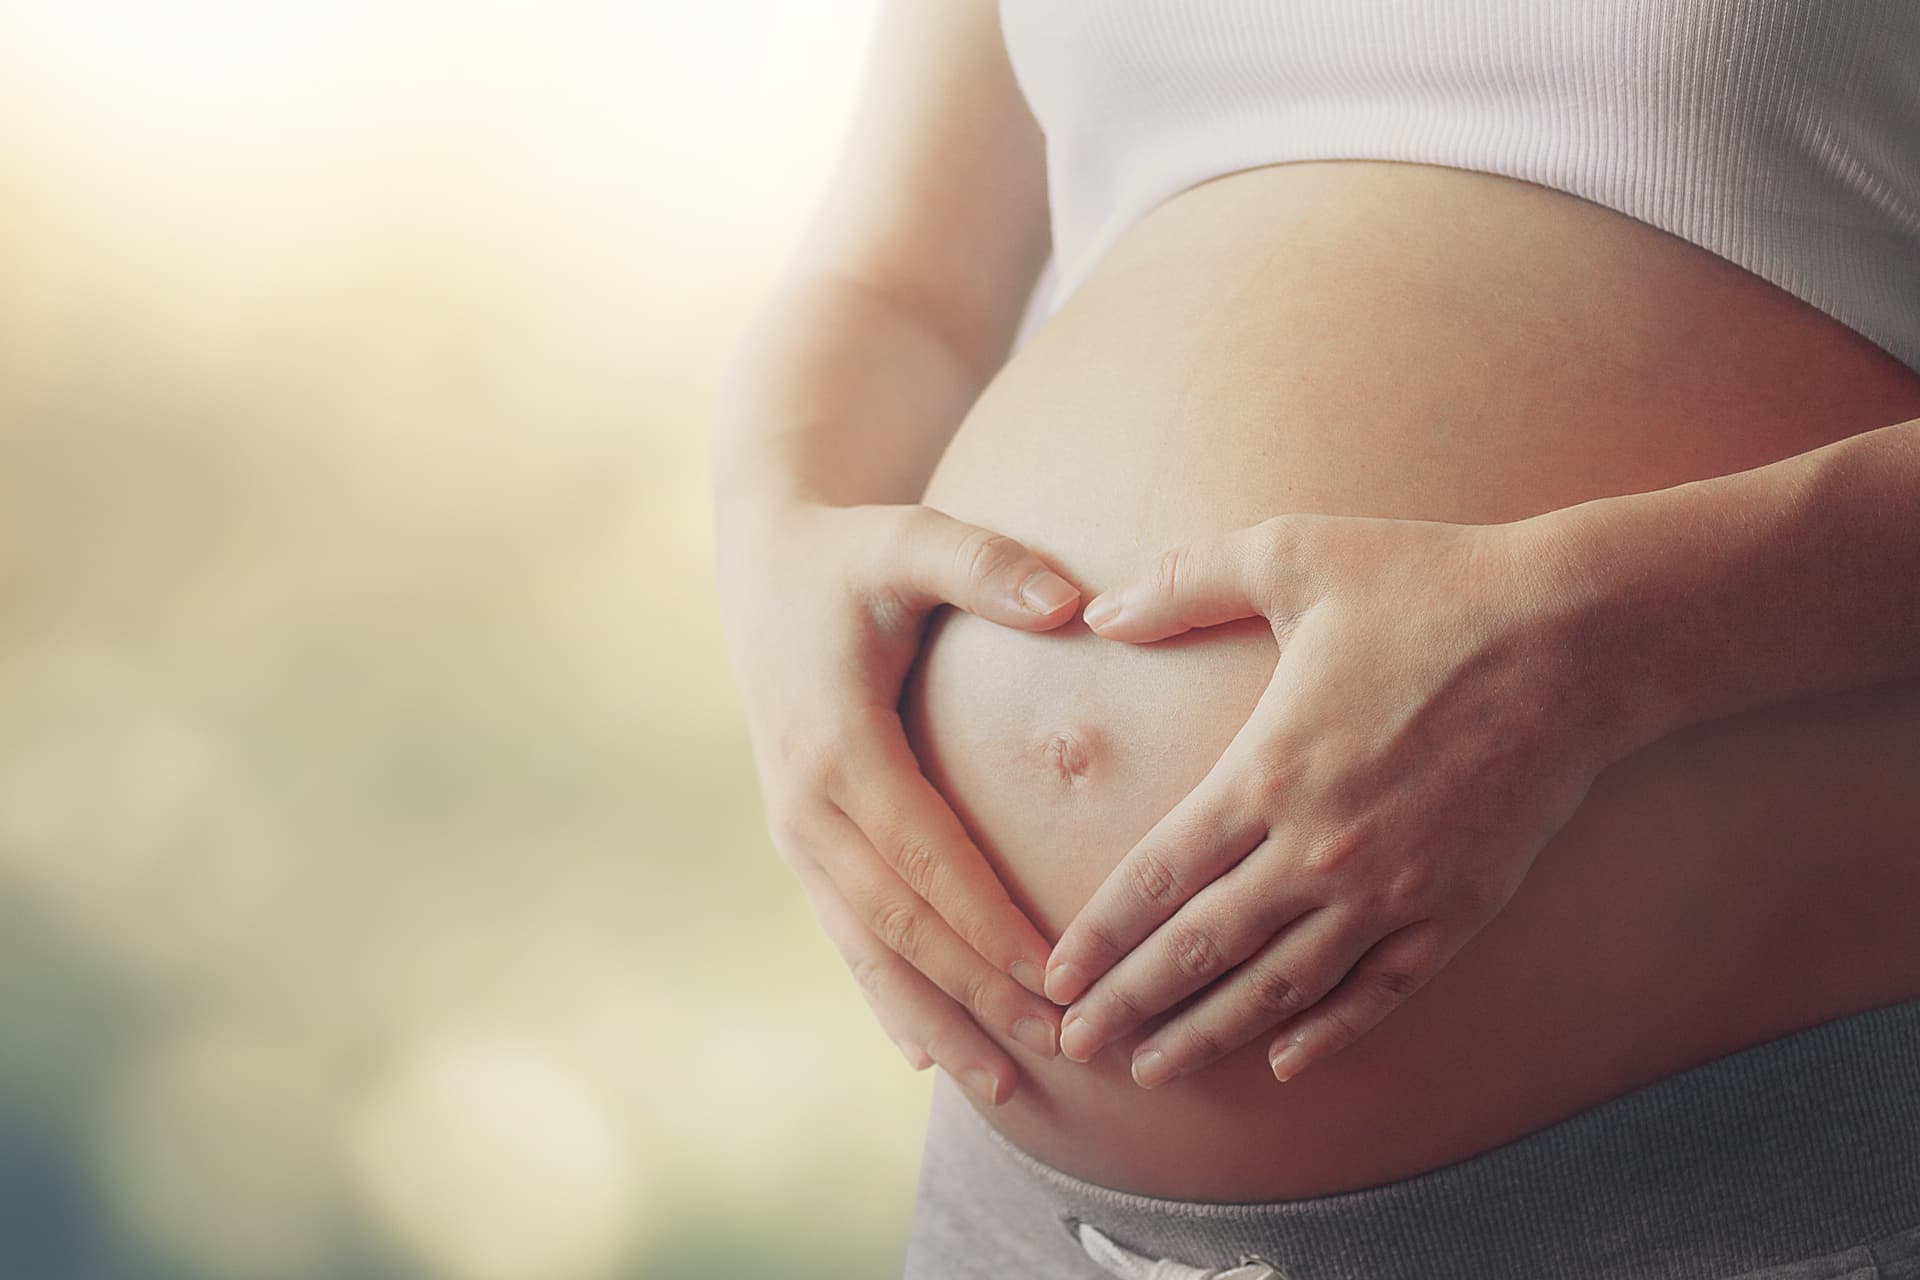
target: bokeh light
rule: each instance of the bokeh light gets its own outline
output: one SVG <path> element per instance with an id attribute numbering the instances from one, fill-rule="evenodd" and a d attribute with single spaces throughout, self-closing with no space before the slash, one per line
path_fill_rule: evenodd
<path id="1" fill-rule="evenodd" d="M 279 1280 L 326 1275 L 330 1231 L 337 1229 L 342 1196 L 336 1162 L 332 1157 L 331 1117 L 339 1102 L 322 1060 L 307 1047 L 283 1043 L 260 1031 L 195 1026 L 149 1048 L 125 1069 L 100 1112 L 100 1162 L 110 1203 L 133 1232 L 155 1252 L 201 1274 L 239 1280 Z"/>
<path id="2" fill-rule="evenodd" d="M 712 598 L 703 438 L 725 348 L 782 269 L 840 145 L 874 16 L 871 0 L 798 6 L 751 0 L 695 5 L 579 0 L 18 0 L 0 7 L 0 1236 L 19 1275 L 112 1280 L 505 1279 L 897 1275 L 931 1080 L 904 1067 L 770 847 Z"/>
<path id="3" fill-rule="evenodd" d="M 355 1113 L 349 1138 L 354 1167 L 372 1201 L 400 1236 L 440 1272 L 462 1280 L 557 1280 L 605 1274 L 638 1224 L 641 1191 L 634 1153 L 604 1095 L 591 1082 L 530 1044 L 469 1033 L 438 1036 L 412 1049 Z"/>

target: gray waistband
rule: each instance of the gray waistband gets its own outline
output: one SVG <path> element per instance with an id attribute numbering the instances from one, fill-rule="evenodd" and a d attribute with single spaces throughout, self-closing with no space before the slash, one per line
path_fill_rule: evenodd
<path id="1" fill-rule="evenodd" d="M 1223 1269 L 1256 1254 L 1279 1265 L 1290 1279 L 1438 1280 L 1442 1278 L 1726 1276 L 1854 1246 L 1920 1224 L 1920 999 L 1855 1013 L 1720 1058 L 1650 1084 L 1476 1156 L 1396 1182 L 1323 1197 L 1245 1204 L 1171 1200 L 1122 1192 L 1076 1178 L 1023 1152 L 986 1123 L 950 1079 L 937 1078 L 908 1255 L 908 1276 L 1089 1276 L 1075 1225 L 1084 1221 L 1132 1252 Z M 990 1258 L 996 1238 L 1006 1250 L 999 1263 L 952 1265 L 951 1251 L 972 1248 L 975 1262 Z M 937 1269 L 928 1260 L 944 1251 L 949 1261 Z"/>

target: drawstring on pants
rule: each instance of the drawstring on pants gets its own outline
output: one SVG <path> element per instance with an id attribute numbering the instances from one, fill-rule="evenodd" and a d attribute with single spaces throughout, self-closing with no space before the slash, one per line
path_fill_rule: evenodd
<path id="1" fill-rule="evenodd" d="M 1124 1248 L 1089 1223 L 1067 1217 L 1064 1224 L 1089 1257 L 1106 1271 L 1122 1280 L 1290 1280 L 1284 1272 L 1257 1256 L 1245 1255 L 1237 1265 L 1229 1268 L 1199 1268 L 1170 1259 L 1152 1259 Z"/>

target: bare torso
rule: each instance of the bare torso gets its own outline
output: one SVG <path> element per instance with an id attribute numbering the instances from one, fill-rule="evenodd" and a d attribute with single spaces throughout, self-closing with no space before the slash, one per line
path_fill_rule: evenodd
<path id="1" fill-rule="evenodd" d="M 1496 176 L 1428 166 L 1342 161 L 1263 166 L 1183 191 L 1137 224 L 980 396 L 930 482 L 928 504 L 1019 538 L 1095 593 L 1178 541 L 1296 510 L 1487 523 L 1758 466 L 1920 413 L 1920 378 L 1844 326 L 1708 252 L 1576 197 Z M 1147 1092 L 1128 1078 L 1128 1056 L 1160 1018 L 1086 1062 L 1043 1061 L 1003 1039 L 1023 1070 L 1016 1096 L 982 1114 L 1017 1145 L 1074 1175 L 1146 1195 L 1247 1201 L 1319 1195 L 1387 1182 L 1466 1157 L 1689 1066 L 1845 1014 L 1919 995 L 1920 680 L 1748 712 L 1674 733 L 1604 772 L 1504 910 L 1410 1001 L 1357 1043 L 1282 1086 L 1268 1071 L 1264 1036 L 1213 1067 Z M 1278 654 L 1259 618 L 1142 647 L 1097 639 L 1079 624 L 1028 635 L 945 609 L 937 615 L 902 702 L 915 751 L 1050 942 L 1131 846 L 1202 777 L 1253 707 Z"/>

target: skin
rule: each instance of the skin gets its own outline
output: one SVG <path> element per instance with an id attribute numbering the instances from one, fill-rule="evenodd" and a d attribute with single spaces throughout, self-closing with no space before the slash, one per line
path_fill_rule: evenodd
<path id="1" fill-rule="evenodd" d="M 947 605 L 1011 630 L 1049 630 L 1074 618 L 1080 598 L 1074 584 L 1049 584 L 1044 559 L 996 529 L 955 519 L 918 501 L 949 437 L 1006 357 L 1049 248 L 1042 139 L 1007 66 L 994 5 L 984 0 L 894 0 L 882 10 L 843 154 L 782 279 L 730 350 L 708 439 L 721 621 L 762 784 L 769 834 L 887 1035 L 916 1070 L 938 1064 L 989 1103 L 1005 1103 L 1022 1078 L 1014 1052 L 1047 1061 L 1057 1054 L 1059 1010 L 1039 993 L 1048 942 L 1010 901 L 943 797 L 930 788 L 906 743 L 897 710 L 903 678 L 935 609 Z"/>
<path id="2" fill-rule="evenodd" d="M 847 152 L 785 282 L 737 353 L 715 435 L 714 468 L 723 616 L 768 804 L 770 832 L 885 1029 L 916 1068 L 937 1062 L 988 1102 L 1005 1106 L 1021 1081 L 1015 1027 L 1027 1017 L 1042 1023 L 1032 1063 L 1084 1072 L 1100 1064 L 1052 1061 L 1053 1005 L 1034 996 L 1038 976 L 1021 965 L 1049 959 L 1040 926 L 1052 932 L 1060 902 L 1088 903 L 1088 891 L 1037 895 L 1005 874 L 1011 865 L 976 815 L 962 813 L 924 732 L 909 732 L 895 713 L 908 663 L 952 604 L 983 625 L 1063 637 L 1078 630 L 1073 606 L 1036 615 L 1011 607 L 1022 578 L 1047 566 L 1085 594 L 1139 573 L 1150 558 L 1134 531 L 1110 527 L 1103 561 L 1076 547 L 1072 564 L 1042 538 L 1005 536 L 1018 500 L 999 510 L 934 501 L 925 484 L 963 417 L 984 425 L 978 398 L 998 383 L 1019 310 L 1045 252 L 1045 203 L 1039 137 L 1004 64 L 990 5 L 929 3 L 888 6 Z M 1384 850 L 1333 834 L 1361 808 L 1351 795 L 1367 739 L 1351 734 L 1345 765 L 1330 747 L 1321 756 L 1318 800 L 1294 826 L 1322 831 L 1329 873 L 1320 877 L 1320 918 L 1344 921 L 1315 949 L 1298 949 L 1302 992 L 1346 970 L 1315 952 L 1356 954 L 1366 931 L 1398 914 L 1413 916 L 1374 939 L 1416 939 L 1374 956 L 1373 1009 L 1438 973 L 1476 925 L 1494 935 L 1504 876 L 1516 884 L 1552 834 L 1555 815 L 1579 800 L 1583 760 L 1605 758 L 1608 726 L 1582 742 L 1578 715 L 1565 723 L 1548 784 L 1500 810 L 1469 785 L 1449 791 L 1431 777 L 1394 801 L 1402 806 L 1437 805 L 1508 834 L 1471 867 L 1466 848 L 1418 894 L 1394 883 L 1408 873 Z M 1405 603 L 1363 588 L 1369 577 L 1438 554 L 1444 538 L 1425 543 L 1400 531 L 1366 556 L 1358 536 L 1320 563 L 1320 595 L 1290 636 L 1280 624 L 1263 628 L 1272 644 L 1289 643 L 1289 670 L 1310 690 L 1404 663 L 1412 641 L 1379 641 L 1372 666 L 1341 667 L 1340 648 L 1375 631 Z M 1433 707 L 1429 721 L 1443 723 L 1448 709 L 1543 676 L 1524 662 L 1472 661 L 1513 641 L 1514 631 L 1487 630 L 1472 644 L 1467 619 L 1441 601 L 1431 614 L 1461 623 L 1463 644 L 1397 690 L 1400 723 L 1414 723 L 1413 708 Z M 1312 735 L 1311 721 L 1282 717 L 1277 696 L 1200 802 L 1169 795 L 1152 816 L 1173 826 L 1219 823 L 1226 810 L 1205 803 L 1240 796 L 1242 833 L 1253 830 L 1252 777 L 1285 777 L 1275 744 Z M 1835 434 L 1878 423 L 1871 415 L 1899 398 L 1885 377 L 1848 406 L 1837 387 L 1867 386 L 1860 348 L 1820 351 L 1821 338 L 1803 325 L 1800 368 L 1832 368 L 1860 376 L 1817 390 Z M 1697 474 L 1765 462 L 1771 445 L 1806 445 L 1785 439 L 1792 414 L 1782 410 L 1748 435 L 1757 454 L 1736 459 L 1699 436 L 1662 433 L 1660 463 L 1684 472 L 1690 465 L 1676 450 L 1698 449 Z M 1104 768 L 1099 732 L 1047 736 L 1048 766 L 1078 786 Z M 1593 496 L 1586 478 L 1569 468 L 1548 487 L 1510 496 L 1503 505 L 1545 507 Z M 1117 941 L 1147 919 L 1107 924 L 1108 956 L 1083 955 L 1085 982 L 1120 966 L 1130 944 Z M 1221 955 L 1258 937 L 1252 914 L 1221 911 L 1212 925 Z M 1206 280 L 1251 282 L 1244 262 L 1212 268 L 1188 255 L 1177 278 L 1203 293 Z M 1689 347 L 1699 349 L 1753 307 L 1743 297 L 1739 310 L 1701 310 Z M 1030 1150 L 1044 1148 L 1046 1109 L 1069 1095 L 1051 1080 L 1025 1130 Z M 1186 981 L 1143 959 L 1122 976 L 1164 994 Z M 1117 307 L 1104 335 L 1082 322 L 1091 350 L 1122 351 L 1127 308 Z M 1258 862 L 1270 870 L 1313 861 L 1308 840 L 1289 852 L 1272 842 Z M 1062 341 L 1026 362 L 1032 379 L 1063 371 Z M 1242 197 L 1258 213 L 1248 178 L 1209 184 L 1220 204 Z M 1132 287 L 1158 296 L 1170 282 L 1135 257 Z M 1369 322 L 1389 334 L 1393 324 L 1355 307 L 1341 320 L 1356 343 Z M 1392 1166 L 1384 1158 L 1338 1171 L 1359 1185 Z M 1388 1154 L 1411 1169 L 1447 1153 L 1402 1148 Z M 1046 469 L 1035 448 L 1001 449 L 996 455 Z M 1597 1090 L 1628 1086 L 1639 1067 L 1623 1063 Z M 1551 232 L 1579 245 L 1592 231 L 1546 220 Z M 1561 368 L 1572 357 L 1627 358 L 1592 347 L 1557 353 Z M 1488 218 L 1489 235 L 1509 235 L 1532 224 Z M 1072 957 L 1092 927 L 1054 947 L 1054 958 Z M 1225 858 L 1198 843 L 1163 858 Z M 1579 1100 L 1569 1095 L 1537 1103 L 1541 1115 Z M 1220 1168 L 1234 1191 L 1253 1186 L 1248 1177 Z M 1151 1191 L 1135 1170 L 1109 1180 Z M 1199 1193 L 1200 1184 L 1187 1177 L 1167 1194 Z M 1633 424 L 1632 407 L 1619 405 L 1612 426 Z M 1540 724 L 1515 724 L 1512 730 L 1543 741 Z M 1609 484 L 1608 460 L 1594 460 L 1590 474 Z M 1620 301 L 1602 293 L 1586 303 L 1621 310 Z M 1301 295 L 1333 316 L 1340 302 Z M 1525 1125 L 1529 1117 L 1518 1105 L 1501 1122 Z M 1489 958 L 1518 930 L 1479 948 Z M 1229 1020 L 1210 1033 L 1218 1040 L 1236 1035 Z M 1242 385 L 1234 394 L 1252 403 L 1261 389 Z M 1018 409 L 1018 392 L 1002 392 L 999 404 Z M 1278 503 L 1245 524 L 1264 527 Z M 1054 1132 L 1089 1133 L 1085 1125 L 1058 1124 Z M 1494 672 L 1476 686 L 1459 672 Z M 1355 1152 L 1365 1146 L 1348 1132 L 1340 1142 Z M 1633 333 L 1635 320 L 1617 316 L 1619 331 Z M 1161 643 L 1114 636 L 1121 646 Z M 1273 1193 L 1312 1190 L 1305 1180 Z M 1367 1014 L 1347 1012 L 1356 1033 Z M 1268 835 L 1285 824 L 1269 812 Z M 1689 294 L 1666 300 L 1685 310 Z"/>
<path id="3" fill-rule="evenodd" d="M 1369 541 L 1310 536 L 1308 551 L 1270 561 L 1277 590 L 1328 594 L 1298 626 L 1342 620 L 1338 641 L 1301 646 L 1259 614 L 1138 643 L 1100 635 L 1080 620 L 1023 636 L 947 610 L 934 619 L 904 706 L 915 754 L 1019 904 L 1049 938 L 1061 939 L 1140 842 L 1191 800 L 1244 734 L 1244 764 L 1267 748 L 1247 727 L 1276 677 L 1318 721 L 1289 735 L 1318 765 L 1297 798 L 1326 821 L 1435 785 L 1498 743 L 1456 751 L 1438 733 L 1421 744 L 1449 767 L 1423 779 L 1414 754 L 1375 768 L 1366 751 L 1414 719 L 1424 690 L 1390 677 L 1448 663 L 1445 634 L 1491 646 L 1485 672 L 1526 670 L 1493 658 L 1579 580 L 1545 538 L 1524 554 L 1526 609 L 1508 609 L 1487 556 L 1472 575 L 1438 552 L 1457 530 L 1539 530 L 1619 502 L 1636 534 L 1619 558 L 1638 567 L 1603 644 L 1570 646 L 1584 692 L 1641 726 L 1652 642 L 1696 638 L 1691 666 L 1716 672 L 1741 614 L 1676 607 L 1774 600 L 1794 576 L 1762 579 L 1735 535 L 1799 504 L 1744 493 L 1710 524 L 1656 518 L 1673 501 L 1920 413 L 1920 380 L 1828 318 L 1703 251 L 1561 192 L 1431 166 L 1328 162 L 1253 169 L 1184 192 L 1141 221 L 1008 364 L 968 413 L 924 500 L 1032 546 L 1093 598 L 1153 583 L 1169 549 L 1213 545 L 1286 515 L 1314 528 L 1435 534 Z M 1279 1085 L 1266 1053 L 1282 1024 L 1150 1091 L 1129 1076 L 1132 1057 L 1215 989 L 1209 984 L 1093 1053 L 1027 1065 L 1020 1091 L 982 1117 L 1030 1154 L 1105 1186 L 1180 1198 L 1264 1200 L 1366 1187 L 1464 1157 L 1717 1055 L 1920 990 L 1920 960 L 1902 920 L 1920 898 L 1919 811 L 1902 766 L 1920 750 L 1920 703 L 1911 684 L 1763 709 L 1676 729 L 1603 769 L 1570 819 L 1542 843 L 1513 896 L 1409 997 L 1358 1038 Z M 1777 555 L 1828 602 L 1848 566 L 1900 562 L 1885 521 L 1872 552 L 1839 544 L 1817 558 L 1796 515 Z M 1302 843 L 1419 846 L 1419 813 Z M 1563 748 L 1616 725 L 1578 700 L 1557 706 Z M 1858 476 L 1826 485 L 1897 513 L 1896 490 Z M 1788 597 L 1750 629 L 1777 641 L 1802 612 Z M 1828 631 L 1888 636 L 1888 620 L 1840 613 Z M 1249 799 L 1263 771 L 1227 771 L 1214 795 Z M 1346 910 L 1356 932 L 1381 887 L 1364 886 Z M 1302 951 L 1297 986 L 1340 961 Z M 1369 659 L 1319 687 L 1351 644 Z M 1285 832 L 1293 811 L 1278 798 L 1263 816 Z M 1173 857 L 1218 853 L 1176 842 Z"/>
<path id="4" fill-rule="evenodd" d="M 1544 845 L 1577 810 L 1603 768 L 1684 727 L 1769 705 L 1920 676 L 1920 418 L 1726 477 L 1584 504 L 1548 519 L 1485 527 L 1414 521 L 1287 517 L 1165 552 L 1148 573 L 1090 599 L 1082 616 L 1098 635 L 1138 645 L 1255 615 L 1272 623 L 1282 661 L 1253 714 L 1204 781 L 1126 856 L 1059 939 L 1047 975 L 1048 996 L 1064 1004 L 1062 1052 L 1079 1062 L 1204 986 L 1209 993 L 1132 1052 L 1131 1077 L 1146 1089 L 1207 1065 L 1283 1022 L 1268 1059 L 1280 1082 L 1364 1036 L 1425 984 L 1509 900 Z M 1362 704 L 1398 714 L 1358 717 L 1351 690 L 1366 689 Z M 1637 688 L 1639 698 L 1596 697 L 1589 691 Z"/>
<path id="5" fill-rule="evenodd" d="M 1047 978 L 1048 997 L 1064 1003 L 1062 1051 L 1082 1063 L 1118 1036 L 1204 987 L 1208 991 L 1131 1056 L 1134 1081 L 1148 1088 L 1216 1060 L 1284 1020 L 1289 1030 L 1272 1045 L 1274 1073 L 1282 1080 L 1373 1026 L 1433 976 L 1513 895 L 1539 851 L 1580 806 L 1602 766 L 1609 733 L 1578 669 L 1565 662 L 1509 527 L 1293 514 L 1173 550 L 1146 575 L 1090 601 L 1086 620 L 1100 636 L 1139 644 L 1256 615 L 1270 621 L 1280 653 L 1274 680 L 1205 779 L 1130 851 L 1059 940 Z"/>
<path id="6" fill-rule="evenodd" d="M 923 506 L 813 508 L 787 517 L 786 535 L 742 573 L 783 585 L 790 594 L 778 609 L 741 610 L 732 617 L 731 641 L 739 648 L 778 657 L 778 667 L 741 661 L 755 703 L 783 716 L 755 748 L 771 756 L 761 767 L 769 777 L 788 776 L 805 795 L 778 797 L 778 847 L 871 1000 L 883 1005 L 904 973 L 878 967 L 878 950 L 861 951 L 863 919 L 896 955 L 910 955 L 952 999 L 967 1001 L 979 1020 L 1050 1056 L 1054 1048 L 1053 1018 L 1032 992 L 1041 984 L 1034 958 L 1039 934 L 1010 900 L 947 805 L 916 767 L 895 707 L 905 673 L 919 648 L 921 623 L 934 604 L 949 603 L 1006 626 L 1040 630 L 1069 618 L 1080 595 L 1030 553 Z M 946 976 L 962 972 L 982 954 L 1029 987 L 1026 993 L 1003 979 L 975 988 Z M 917 1068 L 927 1065 L 928 1029 L 905 1024 L 892 1037 Z M 877 547 L 866 573 L 849 578 L 842 567 Z M 844 673 L 838 681 L 811 687 L 803 676 L 823 669 Z M 990 573 L 965 568 L 980 555 L 994 562 Z M 812 687 L 815 703 L 793 694 Z M 921 916 L 926 903 L 939 915 Z"/>

